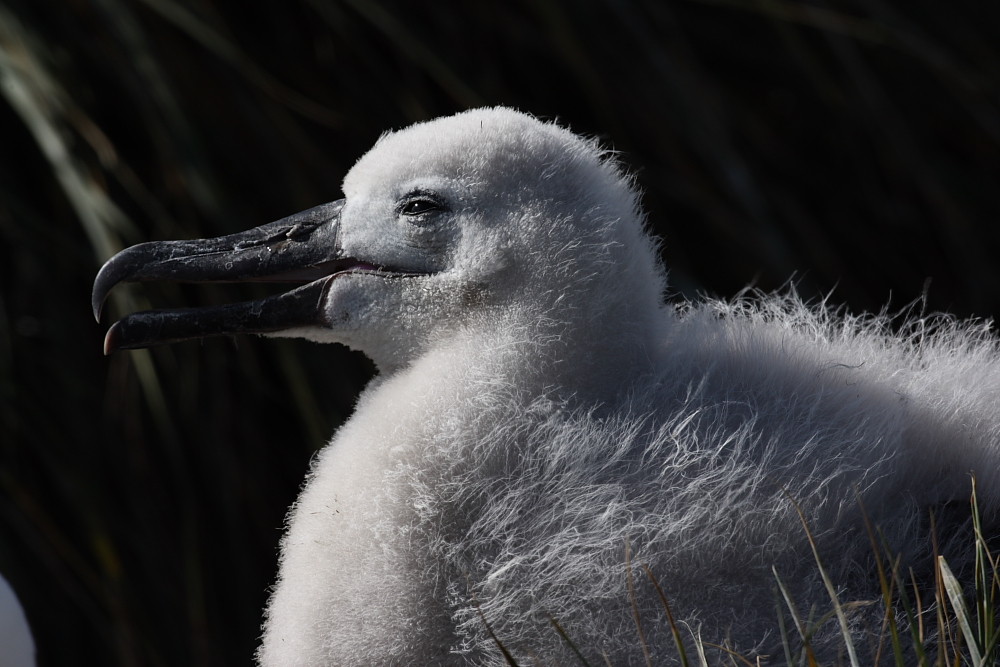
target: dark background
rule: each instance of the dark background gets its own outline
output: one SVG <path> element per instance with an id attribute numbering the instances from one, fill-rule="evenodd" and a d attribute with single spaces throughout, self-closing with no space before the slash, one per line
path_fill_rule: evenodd
<path id="1" fill-rule="evenodd" d="M 372 369 L 365 359 L 341 348 L 294 341 L 214 340 L 101 357 L 102 336 L 110 320 L 130 309 L 170 305 L 200 305 L 251 296 L 254 289 L 148 285 L 116 291 L 104 323 L 95 325 L 89 309 L 90 284 L 101 263 L 121 247 L 148 240 L 218 235 L 257 225 L 340 196 L 339 179 L 384 130 L 474 106 L 504 104 L 560 121 L 618 150 L 643 189 L 651 227 L 662 237 L 674 298 L 704 293 L 729 297 L 749 282 L 771 291 L 795 276 L 801 293 L 858 311 L 902 307 L 924 295 L 927 309 L 985 318 L 1000 314 L 1000 181 L 1000 4 L 975 0 L 875 0 L 839 3 L 762 0 L 416 3 L 364 0 L 253 2 L 174 0 L 0 0 L 0 569 L 18 589 L 36 634 L 41 664 L 202 665 L 247 664 L 253 652 L 285 509 L 292 502 L 311 456 L 348 413 Z"/>

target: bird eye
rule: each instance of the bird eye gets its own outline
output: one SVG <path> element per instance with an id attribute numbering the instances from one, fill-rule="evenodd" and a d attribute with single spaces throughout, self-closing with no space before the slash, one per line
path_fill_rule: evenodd
<path id="1" fill-rule="evenodd" d="M 432 212 L 444 210 L 444 206 L 436 199 L 428 196 L 421 195 L 409 199 L 401 204 L 399 210 L 399 214 L 410 217 L 417 217 Z"/>

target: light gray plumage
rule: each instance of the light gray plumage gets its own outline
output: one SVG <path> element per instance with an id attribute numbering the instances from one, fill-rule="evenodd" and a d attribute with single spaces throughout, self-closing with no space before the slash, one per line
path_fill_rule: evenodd
<path id="1" fill-rule="evenodd" d="M 15 592 L 6 579 L 0 576 L 0 667 L 33 667 L 35 663 L 35 649 L 34 640 L 23 608 Z"/>
<path id="2" fill-rule="evenodd" d="M 330 281 L 322 303 L 323 321 L 273 333 L 347 344 L 371 357 L 381 371 L 360 397 L 355 413 L 318 456 L 290 516 L 258 660 L 265 665 L 504 664 L 489 628 L 518 659 L 572 664 L 574 655 L 549 623 L 554 617 L 593 663 L 634 664 L 642 655 L 626 581 L 626 552 L 632 564 L 635 598 L 655 665 L 677 658 L 658 596 L 642 566 L 649 565 L 683 627 L 711 642 L 779 656 L 772 566 L 805 614 L 831 608 L 792 499 L 804 513 L 843 600 L 878 598 L 869 540 L 859 516 L 859 499 L 892 546 L 927 576 L 927 511 L 967 501 L 975 472 L 981 501 L 990 516 L 1000 504 L 1000 354 L 989 325 L 918 316 L 896 331 L 880 316 L 852 317 L 784 294 L 664 306 L 665 273 L 644 227 L 635 189 L 611 155 L 567 130 L 506 108 L 476 110 L 384 135 L 346 176 L 338 242 L 343 254 L 380 269 L 343 271 Z M 872 606 L 853 615 L 862 655 L 883 613 Z M 816 647 L 836 653 L 839 640 L 833 626 Z"/>

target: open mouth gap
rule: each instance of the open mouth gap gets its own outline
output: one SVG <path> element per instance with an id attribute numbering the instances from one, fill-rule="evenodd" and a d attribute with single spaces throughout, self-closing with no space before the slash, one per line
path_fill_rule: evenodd
<path id="1" fill-rule="evenodd" d="M 182 287 L 187 296 L 192 296 L 195 289 L 200 296 L 190 299 L 181 299 L 182 302 L 195 303 L 202 305 L 221 305 L 247 299 L 260 299 L 280 294 L 286 291 L 292 286 L 306 285 L 326 278 L 343 276 L 350 274 L 364 274 L 388 278 L 399 278 L 423 276 L 427 273 L 397 270 L 386 266 L 351 258 L 343 258 L 324 262 L 311 266 L 292 269 L 274 274 L 230 280 L 214 280 L 209 282 L 195 281 L 181 281 L 173 284 L 178 285 L 197 285 L 197 287 Z"/>
<path id="2" fill-rule="evenodd" d="M 401 273 L 387 267 L 351 258 L 342 258 L 327 261 L 311 266 L 296 268 L 270 275 L 253 277 L 243 280 L 249 282 L 272 283 L 295 283 L 304 284 L 330 276 L 352 273 L 375 273 L 396 274 Z"/>
<path id="3" fill-rule="evenodd" d="M 303 284 L 331 276 L 335 276 L 354 273 L 372 274 L 387 278 L 427 276 L 428 272 L 404 270 L 353 258 L 346 257 L 333 260 L 325 261 L 312 266 L 300 267 L 273 274 L 247 278 L 243 282 L 280 283 L 294 283 Z"/>

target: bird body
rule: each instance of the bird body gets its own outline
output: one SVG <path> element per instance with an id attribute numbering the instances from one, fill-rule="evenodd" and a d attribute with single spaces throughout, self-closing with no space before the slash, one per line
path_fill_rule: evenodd
<path id="1" fill-rule="evenodd" d="M 711 642 L 728 637 L 740 650 L 776 652 L 773 565 L 801 606 L 830 607 L 792 499 L 804 510 L 828 569 L 849 600 L 875 598 L 870 545 L 859 515 L 861 503 L 894 547 L 914 559 L 926 554 L 926 511 L 968 497 L 971 471 L 979 472 L 981 504 L 996 507 L 994 402 L 968 411 L 968 398 L 996 376 L 996 362 L 956 369 L 950 356 L 985 334 L 946 328 L 919 343 L 921 356 L 876 320 L 844 321 L 788 297 L 698 305 L 683 313 L 663 312 L 662 348 L 649 354 L 660 374 L 636 364 L 624 385 L 603 404 L 581 399 L 539 376 L 533 393 L 524 375 L 523 343 L 511 342 L 509 366 L 477 359 L 477 342 L 427 355 L 412 366 L 367 388 L 353 417 L 318 458 L 290 520 L 283 546 L 282 577 L 271 603 L 262 656 L 263 664 L 394 664 L 414 661 L 503 664 L 486 625 L 515 653 L 570 660 L 569 650 L 549 625 L 554 618 L 587 649 L 606 652 L 617 665 L 637 659 L 640 649 L 626 586 L 626 548 L 630 549 L 649 640 L 663 663 L 675 653 L 659 601 L 638 565 L 649 565 L 677 613 Z M 943 401 L 933 388 L 942 384 L 965 389 Z M 317 635 L 299 644 L 286 643 L 305 629 Z M 980 362 L 990 362 L 988 338 Z"/>
<path id="2" fill-rule="evenodd" d="M 292 323 L 256 332 L 347 344 L 371 356 L 381 371 L 360 397 L 354 414 L 316 458 L 289 519 L 258 658 L 262 665 L 505 664 L 496 640 L 522 659 L 569 663 L 578 649 L 590 659 L 630 665 L 648 650 L 657 665 L 677 659 L 658 584 L 677 618 L 700 637 L 750 655 L 780 651 L 774 611 L 775 574 L 803 611 L 831 608 L 799 511 L 826 569 L 847 600 L 879 597 L 862 509 L 917 572 L 930 567 L 927 512 L 967 500 L 973 472 L 987 519 L 1000 507 L 1000 355 L 989 325 L 918 315 L 901 323 L 886 315 L 851 317 L 824 304 L 806 305 L 792 293 L 665 305 L 665 275 L 639 209 L 637 193 L 612 156 L 566 130 L 505 108 L 473 110 L 386 135 L 346 176 L 343 202 L 296 218 L 336 225 L 335 250 L 310 261 L 305 306 L 269 300 L 246 310 L 278 314 Z M 229 312 L 177 329 L 172 315 L 131 315 L 108 334 L 111 349 L 251 328 Z M 157 244 L 108 263 L 95 288 L 95 307 L 116 281 L 173 276 L 174 245 Z M 266 226 L 267 254 L 242 241 L 232 248 L 286 272 L 273 229 L 297 240 L 298 226 Z M 878 630 L 883 612 L 861 608 L 851 618 L 860 636 Z M 816 650 L 836 651 L 836 630 L 816 637 Z M 552 626 L 555 619 L 578 648 L 573 650 Z"/>

